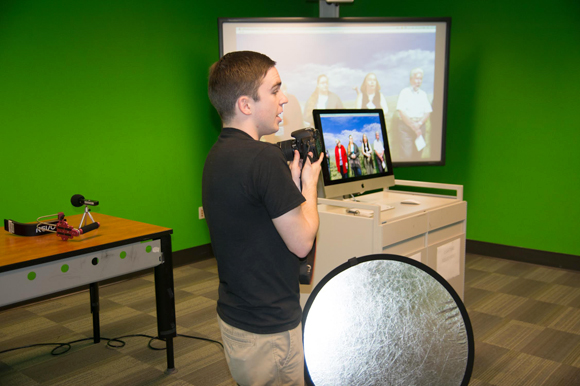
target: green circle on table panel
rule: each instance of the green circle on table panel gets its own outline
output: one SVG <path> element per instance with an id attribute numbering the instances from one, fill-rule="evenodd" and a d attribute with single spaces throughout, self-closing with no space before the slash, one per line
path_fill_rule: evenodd
<path id="1" fill-rule="evenodd" d="M 120 255 L 121 260 L 122 259 L 126 258 L 127 254 L 125 251 L 122 251 Z"/>
<path id="2" fill-rule="evenodd" d="M 69 268 L 70 267 L 66 264 L 63 264 L 61 267 L 61 271 L 64 273 L 68 272 Z"/>
<path id="3" fill-rule="evenodd" d="M 35 279 L 36 277 L 36 273 L 34 272 L 30 272 L 28 275 L 28 280 L 32 280 L 31 281 Z"/>
<path id="4" fill-rule="evenodd" d="M 146 252 L 149 253 L 152 251 L 152 247 L 150 245 L 146 247 Z"/>

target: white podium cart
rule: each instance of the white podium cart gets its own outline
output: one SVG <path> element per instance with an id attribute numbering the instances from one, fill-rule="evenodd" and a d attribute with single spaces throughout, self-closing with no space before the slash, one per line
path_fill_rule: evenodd
<path id="1" fill-rule="evenodd" d="M 318 199 L 318 208 L 320 219 L 320 225 L 317 237 L 316 257 L 312 281 L 311 285 L 301 285 L 301 306 L 305 305 L 308 297 L 318 283 L 332 270 L 352 257 L 359 257 L 380 253 L 402 255 L 421 262 L 438 272 L 448 281 L 463 300 L 464 286 L 466 225 L 467 204 L 463 199 L 463 186 L 446 184 L 396 180 L 396 186 L 410 186 L 440 190 L 455 191 L 455 196 L 386 190 L 357 197 L 356 200 Z M 414 200 L 420 204 L 402 204 L 406 200 Z"/>

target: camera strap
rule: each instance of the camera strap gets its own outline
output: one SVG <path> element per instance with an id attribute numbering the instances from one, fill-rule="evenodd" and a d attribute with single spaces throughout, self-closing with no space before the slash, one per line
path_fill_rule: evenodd
<path id="1" fill-rule="evenodd" d="M 315 261 L 316 245 L 316 238 L 313 245 L 311 250 L 306 257 L 300 260 L 299 280 L 300 284 L 309 285 L 311 284 Z"/>
<path id="2" fill-rule="evenodd" d="M 8 232 L 16 235 L 25 236 L 35 236 L 42 235 L 51 231 L 56 231 L 56 225 L 58 221 L 50 221 L 44 224 L 34 223 L 22 223 L 14 221 L 15 220 L 5 219 L 4 222 L 4 229 Z"/>

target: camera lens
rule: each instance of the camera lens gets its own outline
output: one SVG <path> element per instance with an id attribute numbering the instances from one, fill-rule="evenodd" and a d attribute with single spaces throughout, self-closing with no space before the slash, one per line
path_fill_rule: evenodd
<path id="1" fill-rule="evenodd" d="M 295 140 L 286 140 L 288 141 L 283 141 L 277 143 L 281 149 L 284 155 L 284 156 L 288 162 L 291 162 L 294 158 Z"/>

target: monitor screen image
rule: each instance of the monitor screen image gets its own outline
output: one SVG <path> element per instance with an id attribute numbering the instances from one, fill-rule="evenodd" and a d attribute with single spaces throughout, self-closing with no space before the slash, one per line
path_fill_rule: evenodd
<path id="1" fill-rule="evenodd" d="M 322 136 L 322 150 L 325 154 L 322 169 L 325 197 L 331 198 L 362 193 L 366 191 L 389 187 L 394 184 L 393 169 L 386 132 L 387 132 L 382 109 L 365 110 L 355 109 L 323 110 L 314 109 L 313 113 L 315 126 Z"/>
<path id="2" fill-rule="evenodd" d="M 282 88 L 290 101 L 284 106 L 283 121 L 279 132 L 263 139 L 273 143 L 289 139 L 293 131 L 314 125 L 313 109 L 382 109 L 388 130 L 387 135 L 390 144 L 392 160 L 395 166 L 429 165 L 441 165 L 445 163 L 445 142 L 448 54 L 450 19 L 358 18 L 319 19 L 311 18 L 246 18 L 242 19 L 219 19 L 220 56 L 233 51 L 250 50 L 264 53 L 275 61 L 283 83 Z"/>

